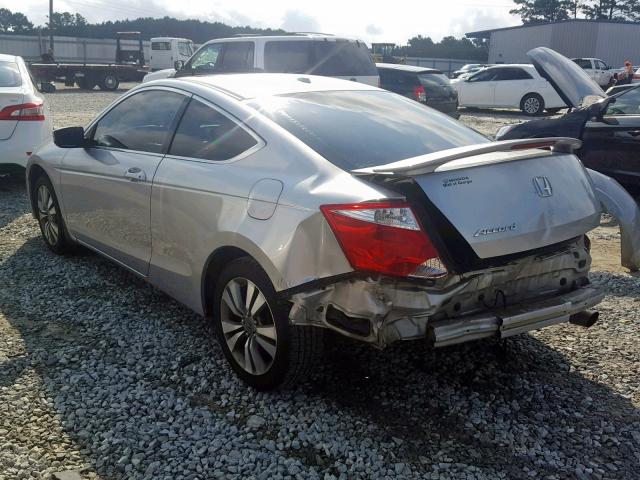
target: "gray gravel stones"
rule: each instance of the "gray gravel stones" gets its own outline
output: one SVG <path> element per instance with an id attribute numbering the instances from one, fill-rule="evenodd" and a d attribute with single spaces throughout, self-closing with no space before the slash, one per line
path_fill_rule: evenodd
<path id="1" fill-rule="evenodd" d="M 50 253 L 40 239 L 37 226 L 29 214 L 22 179 L 0 178 L 0 479 L 51 479 L 54 472 L 78 471 L 83 479 L 376 479 L 380 478 L 433 479 L 635 479 L 640 471 L 640 346 L 638 342 L 640 279 L 625 273 L 594 271 L 592 280 L 607 289 L 600 322 L 588 330 L 562 324 L 497 345 L 478 343 L 431 351 L 420 343 L 399 345 L 381 352 L 343 339 L 334 339 L 310 381 L 290 392 L 262 393 L 246 389 L 231 372 L 205 321 L 132 275 L 88 251 L 60 258 Z M 106 93 L 58 93 L 58 110 L 70 114 L 55 124 L 73 124 L 90 105 L 102 105 Z M 614 246 L 614 236 L 593 239 Z"/>

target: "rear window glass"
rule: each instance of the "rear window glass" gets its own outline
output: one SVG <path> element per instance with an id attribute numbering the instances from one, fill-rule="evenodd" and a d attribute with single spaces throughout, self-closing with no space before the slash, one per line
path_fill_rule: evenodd
<path id="1" fill-rule="evenodd" d="M 17 63 L 13 62 L 4 62 L 0 61 L 0 87 L 14 87 L 19 86 L 22 84 L 20 72 Z"/>
<path id="2" fill-rule="evenodd" d="M 152 42 L 152 50 L 171 50 L 171 43 L 169 42 Z"/>
<path id="3" fill-rule="evenodd" d="M 328 76 L 377 76 L 377 71 L 366 45 L 359 43 L 343 41 L 272 41 L 265 44 L 265 71 L 276 73 L 304 73 Z"/>
<path id="4" fill-rule="evenodd" d="M 450 86 L 450 80 L 444 74 L 440 73 L 424 73 L 418 75 L 421 84 L 426 87 L 431 86 L 436 86 L 440 87 L 445 86 Z"/>
<path id="5" fill-rule="evenodd" d="M 486 142 L 485 137 L 447 116 L 409 99 L 383 91 L 330 91 L 266 97 L 253 100 L 247 103 L 270 118 L 332 163 L 345 170 L 349 170 L 381 165 L 450 148 Z"/>

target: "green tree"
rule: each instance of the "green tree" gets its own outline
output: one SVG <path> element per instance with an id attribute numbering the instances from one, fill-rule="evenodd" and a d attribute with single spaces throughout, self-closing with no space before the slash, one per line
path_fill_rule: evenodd
<path id="1" fill-rule="evenodd" d="M 573 7 L 575 0 L 513 0 L 518 7 L 509 11 L 511 14 L 520 16 L 523 24 L 547 22 L 557 21 L 569 19 L 577 11 Z"/>
<path id="2" fill-rule="evenodd" d="M 25 15 L 19 12 L 14 13 L 5 8 L 0 8 L 0 32 L 5 33 L 27 33 L 32 31 L 34 26 Z"/>
<path id="3" fill-rule="evenodd" d="M 636 20 L 640 19 L 640 0 L 593 0 L 582 5 L 582 11 L 586 18 L 591 19 L 611 20 L 616 21 Z"/>
<path id="4" fill-rule="evenodd" d="M 81 15 L 77 13 L 74 14 L 69 12 L 54 12 L 51 18 L 49 27 L 57 31 L 61 29 L 72 28 L 81 28 L 86 27 L 87 23 L 86 19 Z"/>

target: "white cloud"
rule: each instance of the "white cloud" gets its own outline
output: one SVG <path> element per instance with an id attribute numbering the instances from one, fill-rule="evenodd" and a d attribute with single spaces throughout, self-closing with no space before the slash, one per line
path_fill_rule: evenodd
<path id="1" fill-rule="evenodd" d="M 365 31 L 368 35 L 375 36 L 381 35 L 384 31 L 383 29 L 373 24 L 370 24 L 366 26 Z"/>
<path id="2" fill-rule="evenodd" d="M 287 10 L 283 17 L 281 28 L 287 31 L 294 32 L 320 32 L 321 30 L 320 24 L 316 18 L 299 10 Z"/>

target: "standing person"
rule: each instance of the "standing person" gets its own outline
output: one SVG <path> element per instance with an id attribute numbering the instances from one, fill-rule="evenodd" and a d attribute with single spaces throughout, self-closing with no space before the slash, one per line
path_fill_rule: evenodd
<path id="1" fill-rule="evenodd" d="M 623 85 L 632 83 L 634 77 L 634 73 L 632 63 L 629 61 L 624 61 L 625 69 L 623 72 L 618 74 L 617 79 L 617 85 Z"/>

